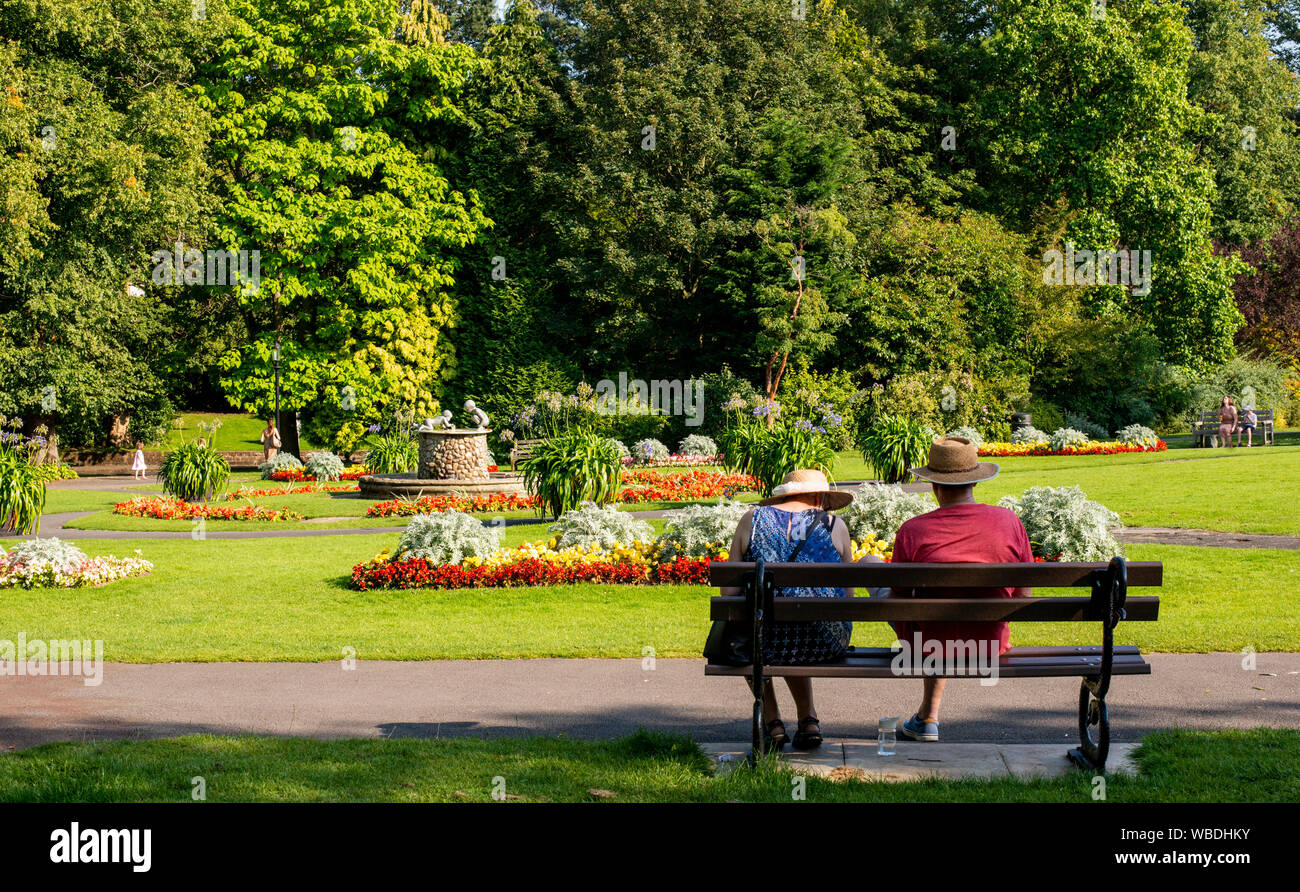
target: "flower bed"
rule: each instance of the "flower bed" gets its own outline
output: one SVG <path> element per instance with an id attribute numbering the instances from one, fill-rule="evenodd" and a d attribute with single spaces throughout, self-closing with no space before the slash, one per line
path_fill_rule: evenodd
<path id="1" fill-rule="evenodd" d="M 707 557 L 678 557 L 660 562 L 657 544 L 637 542 L 605 549 L 598 546 L 573 546 L 557 550 L 554 538 L 547 543 L 535 542 L 499 551 L 486 558 L 467 557 L 458 564 L 435 565 L 423 559 L 395 559 L 387 550 L 353 568 L 352 583 L 356 589 L 393 588 L 470 588 L 568 584 L 584 582 L 619 584 L 680 584 L 707 585 L 710 562 L 728 559 L 727 549 L 720 546 L 717 552 Z M 854 560 L 872 552 L 888 560 L 891 555 L 886 543 L 873 540 L 853 544 Z"/>
<path id="2" fill-rule="evenodd" d="M 986 457 L 1050 456 L 1091 455 L 1110 455 L 1126 453 L 1160 452 L 1167 451 L 1167 444 L 1162 440 L 1158 440 L 1154 445 L 1145 445 L 1112 441 L 1091 441 L 1083 445 L 1066 447 L 1059 450 L 1053 450 L 1048 442 L 1026 443 L 1017 443 L 995 442 L 986 443 L 979 448 L 979 456 Z"/>
<path id="3" fill-rule="evenodd" d="M 272 472 L 267 479 L 279 482 L 315 482 L 316 477 L 299 468 Z M 338 480 L 356 480 L 372 472 L 363 467 L 355 467 L 344 471 L 339 476 Z"/>
<path id="4" fill-rule="evenodd" d="M 635 465 L 641 468 L 668 467 L 700 467 L 718 465 L 721 460 L 721 456 L 705 456 L 675 453 L 659 459 L 637 459 L 630 455 L 623 457 L 622 461 L 625 466 Z"/>
<path id="5" fill-rule="evenodd" d="M 193 503 L 167 496 L 154 497 L 138 497 L 115 505 L 114 514 L 168 520 L 178 520 L 200 518 L 205 519 L 247 521 L 301 521 L 306 519 L 305 515 L 284 507 L 276 508 L 259 505 L 246 505 L 238 507 L 227 507 L 201 503 Z"/>
<path id="6" fill-rule="evenodd" d="M 624 488 L 619 492 L 618 502 L 635 503 L 651 501 L 686 501 L 724 496 L 730 497 L 735 492 L 757 490 L 759 483 L 752 475 L 694 470 L 681 473 L 660 474 L 652 471 L 634 470 L 624 470 L 623 475 Z"/>
<path id="7" fill-rule="evenodd" d="M 101 586 L 118 579 L 148 575 L 153 569 L 152 563 L 142 558 L 140 550 L 135 550 L 135 557 L 119 558 L 111 555 L 84 559 L 76 565 L 59 567 L 48 561 L 40 560 L 28 560 L 16 553 L 0 554 L 0 589 L 19 588 L 25 589 L 49 587 L 72 588 Z"/>
<path id="8" fill-rule="evenodd" d="M 392 517 L 450 511 L 479 512 L 521 510 L 536 506 L 533 497 L 514 494 L 497 493 L 468 497 L 457 495 L 425 496 L 413 501 L 397 499 L 374 504 L 367 511 L 366 517 Z"/>
<path id="9" fill-rule="evenodd" d="M 251 498 L 280 496 L 292 494 L 309 494 L 319 492 L 358 492 L 360 488 L 357 484 L 334 484 L 322 483 L 293 487 L 283 487 L 255 489 L 242 487 L 238 490 L 222 497 L 226 500 L 235 500 Z"/>

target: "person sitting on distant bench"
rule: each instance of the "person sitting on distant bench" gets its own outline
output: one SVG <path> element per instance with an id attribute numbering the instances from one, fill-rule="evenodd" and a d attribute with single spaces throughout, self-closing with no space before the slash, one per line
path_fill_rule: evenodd
<path id="1" fill-rule="evenodd" d="M 1240 423 L 1236 430 L 1237 438 L 1237 446 L 1240 446 L 1241 434 L 1242 430 L 1246 431 L 1248 449 L 1253 445 L 1253 432 L 1256 428 L 1258 424 L 1258 417 L 1253 408 L 1248 406 L 1241 417 Z"/>

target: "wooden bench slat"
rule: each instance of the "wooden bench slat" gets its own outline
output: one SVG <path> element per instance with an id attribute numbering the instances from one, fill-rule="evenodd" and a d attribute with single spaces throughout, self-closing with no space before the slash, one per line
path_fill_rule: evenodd
<path id="1" fill-rule="evenodd" d="M 817 620 L 866 622 L 896 620 L 927 621 L 1004 621 L 1055 622 L 1087 620 L 1091 599 L 1084 597 L 982 598 L 871 598 L 858 596 L 851 598 L 773 598 L 774 620 L 779 621 L 812 621 Z M 717 596 L 712 598 L 710 615 L 713 620 L 747 620 L 751 618 L 743 596 Z M 1128 597 L 1125 607 L 1126 621 L 1154 621 L 1158 618 L 1159 598 L 1154 596 Z"/>
<path id="2" fill-rule="evenodd" d="M 782 587 L 784 578 L 794 571 L 799 586 L 930 588 L 1068 587 L 1090 586 L 1096 574 L 1105 572 L 1107 564 L 1096 562 L 990 563 L 803 563 L 766 563 L 765 571 L 773 575 L 775 586 Z M 754 568 L 750 562 L 714 561 L 709 567 L 709 584 L 715 586 L 741 586 L 745 574 Z M 1132 561 L 1127 563 L 1128 586 L 1162 586 L 1163 563 L 1156 561 Z"/>
<path id="3" fill-rule="evenodd" d="M 1073 654 L 1071 648 L 1013 648 L 999 659 L 998 677 L 1082 677 L 1100 673 L 1100 647 L 1095 654 Z M 838 662 L 806 665 L 764 666 L 764 676 L 848 678 L 875 678 L 886 679 L 920 677 L 920 666 L 913 674 L 899 673 L 893 666 L 894 653 L 886 648 L 857 649 Z M 1149 675 L 1152 668 L 1138 653 L 1116 647 L 1112 665 L 1112 675 Z M 709 664 L 706 668 L 707 676 L 745 676 L 752 673 L 752 667 Z M 958 671 L 947 668 L 941 672 L 932 671 L 926 674 L 936 677 L 974 678 L 980 674 L 975 666 Z M 1053 650 L 1062 651 L 1055 654 L 1042 653 Z"/>

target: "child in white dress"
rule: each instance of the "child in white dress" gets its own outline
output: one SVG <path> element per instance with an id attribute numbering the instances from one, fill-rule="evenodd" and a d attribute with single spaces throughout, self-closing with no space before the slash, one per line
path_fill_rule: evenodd
<path id="1" fill-rule="evenodd" d="M 132 465 L 133 477 L 139 479 L 145 479 L 146 471 L 145 457 L 143 451 L 143 444 L 138 441 Z"/>

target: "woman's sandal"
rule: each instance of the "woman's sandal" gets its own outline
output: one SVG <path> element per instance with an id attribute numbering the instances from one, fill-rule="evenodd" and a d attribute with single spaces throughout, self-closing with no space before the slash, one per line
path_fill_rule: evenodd
<path id="1" fill-rule="evenodd" d="M 799 720 L 798 729 L 793 741 L 794 749 L 807 750 L 819 747 L 823 741 L 818 720 L 814 715 Z"/>
<path id="2" fill-rule="evenodd" d="M 789 743 L 789 738 L 782 720 L 776 719 L 766 724 L 764 738 L 764 751 L 781 750 Z"/>

